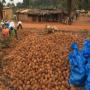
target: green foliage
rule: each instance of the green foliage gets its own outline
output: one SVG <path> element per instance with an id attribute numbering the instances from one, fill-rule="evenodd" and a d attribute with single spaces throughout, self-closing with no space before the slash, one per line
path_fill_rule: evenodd
<path id="1" fill-rule="evenodd" d="M 59 8 L 66 7 L 66 1 L 68 0 L 23 0 L 23 3 L 24 7 L 30 8 L 28 7 L 32 8 L 30 7 L 35 8 Z"/>
<path id="2" fill-rule="evenodd" d="M 69 6 L 66 6 L 70 4 L 70 1 L 72 1 L 72 5 L 73 9 L 90 9 L 90 0 L 23 0 L 23 3 L 18 3 L 17 6 L 19 8 L 24 8 L 22 7 L 27 8 L 58 8 L 69 9 L 67 7 Z"/>
<path id="3" fill-rule="evenodd" d="M 79 5 L 80 10 L 81 9 L 86 9 L 84 10 L 90 9 L 90 0 L 80 0 Z"/>

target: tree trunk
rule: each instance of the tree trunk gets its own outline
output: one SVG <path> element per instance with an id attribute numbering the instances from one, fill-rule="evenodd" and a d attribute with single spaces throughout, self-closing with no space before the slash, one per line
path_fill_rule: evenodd
<path id="1" fill-rule="evenodd" d="M 85 0 L 86 2 L 86 10 L 88 10 L 89 6 L 88 8 L 89 4 L 89 0 Z"/>
<path id="2" fill-rule="evenodd" d="M 68 13 L 70 17 L 72 10 L 72 0 L 67 0 L 67 7 L 68 5 L 67 9 L 68 7 Z"/>
<path id="3" fill-rule="evenodd" d="M 3 19 L 3 6 L 1 2 L 0 3 L 0 19 Z"/>

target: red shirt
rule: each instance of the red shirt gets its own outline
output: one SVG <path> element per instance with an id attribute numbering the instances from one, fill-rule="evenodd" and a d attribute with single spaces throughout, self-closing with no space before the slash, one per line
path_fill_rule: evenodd
<path id="1" fill-rule="evenodd" d="M 3 29 L 2 32 L 3 37 L 7 37 L 5 38 L 9 37 L 9 29 Z"/>

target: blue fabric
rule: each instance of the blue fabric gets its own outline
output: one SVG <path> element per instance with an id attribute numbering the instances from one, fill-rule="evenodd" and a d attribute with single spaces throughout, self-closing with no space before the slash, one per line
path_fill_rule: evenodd
<path id="1" fill-rule="evenodd" d="M 6 23 L 6 27 L 9 28 L 9 23 Z"/>
<path id="2" fill-rule="evenodd" d="M 85 89 L 83 90 L 90 90 L 90 59 L 88 63 L 86 66 L 86 70 L 87 74 L 86 72 L 87 77 L 85 85 Z"/>
<path id="3" fill-rule="evenodd" d="M 75 43 L 72 43 L 71 48 L 74 50 L 70 52 L 68 58 L 69 58 L 70 68 L 70 72 L 69 83 L 72 85 L 76 86 L 81 87 L 85 85 L 86 75 L 85 66 L 86 62 L 85 58 L 84 58 L 82 53 L 78 50 L 78 47 L 77 43 L 73 42 Z"/>
<path id="4" fill-rule="evenodd" d="M 86 60 L 87 60 L 86 69 L 86 74 L 87 76 L 85 85 L 85 89 L 83 90 L 90 90 L 90 40 L 85 40 L 85 41 L 83 45 L 82 53 Z"/>
<path id="5" fill-rule="evenodd" d="M 85 58 L 89 58 L 90 56 L 90 40 L 85 40 L 85 42 L 84 42 L 82 51 L 83 55 Z"/>
<path id="6" fill-rule="evenodd" d="M 71 48 L 74 49 L 78 49 L 78 46 L 76 42 L 74 42 L 71 44 Z"/>

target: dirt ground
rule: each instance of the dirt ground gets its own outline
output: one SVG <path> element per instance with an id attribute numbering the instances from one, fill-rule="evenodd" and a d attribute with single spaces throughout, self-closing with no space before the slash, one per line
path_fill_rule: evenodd
<path id="1" fill-rule="evenodd" d="M 0 82 L 0 90 L 76 90 L 77 89 L 70 89 L 70 87 L 67 82 L 68 80 L 69 65 L 67 61 L 67 56 L 69 49 L 69 45 L 71 45 L 71 42 L 75 40 L 76 41 L 81 45 L 83 41 L 86 37 L 87 39 L 87 34 L 86 36 L 78 33 L 70 33 L 64 32 L 66 33 L 59 31 L 61 32 L 56 32 L 51 34 L 47 34 L 41 33 L 43 34 L 38 33 L 30 32 L 26 29 L 27 30 L 25 33 L 25 30 L 22 30 L 22 34 L 20 29 L 19 34 L 19 40 L 15 40 L 15 38 L 11 44 L 10 48 L 8 48 L 4 49 L 3 57 L 2 57 L 0 65 L 1 65 Z M 47 76 L 47 75 L 49 72 L 51 76 L 52 75 L 51 79 L 48 79 L 48 77 L 46 77 L 45 81 L 43 81 L 44 83 L 45 84 L 47 79 L 47 83 L 48 82 L 47 86 L 44 85 L 44 87 L 42 85 L 42 75 L 43 71 L 47 70 L 48 68 L 51 69 L 47 72 L 46 72 L 44 76 Z M 30 84 L 28 89 L 25 88 L 29 86 L 26 85 L 27 81 L 27 79 L 28 75 L 36 75 L 34 76 L 33 76 L 35 79 L 36 84 L 35 82 L 30 81 L 30 83 L 34 83 L 33 85 Z M 39 72 L 35 71 L 35 74 L 33 74 L 34 68 L 39 67 L 36 65 L 38 65 L 41 67 L 37 70 L 41 70 Z M 33 79 L 31 79 L 33 77 L 31 76 L 30 76 L 31 78 L 28 78 L 28 80 L 35 80 Z M 29 67 L 28 65 L 32 65 L 31 66 L 29 71 L 27 71 Z M 25 83 L 23 83 L 24 79 L 23 80 L 24 76 L 26 78 L 25 81 Z M 53 83 L 50 81 L 48 81 L 49 80 L 54 80 Z M 23 61 L 24 59 L 23 63 L 25 63 L 26 64 L 22 64 L 22 59 Z M 21 67 L 25 65 L 25 67 L 23 68 Z M 48 85 L 52 85 L 50 87 L 50 89 Z M 38 86 L 39 81 L 41 84 L 41 85 L 39 84 Z M 37 88 L 42 88 L 40 89 L 35 89 Z M 16 89 L 17 88 L 22 88 L 20 89 Z M 52 68 L 51 66 L 53 66 L 53 70 Z M 24 72 L 22 70 L 26 70 Z M 50 71 L 54 71 L 53 73 Z M 62 78 L 61 80 L 61 76 L 63 76 Z M 40 57 L 37 56 L 41 55 L 40 56 Z M 22 74 L 21 74 L 22 72 L 24 73 Z M 25 74 L 25 76 L 22 75 Z M 35 59 L 30 59 L 33 58 Z M 44 65 L 43 67 L 41 66 Z M 49 66 L 44 66 L 47 65 Z M 60 82 L 61 84 L 58 83 Z M 32 88 L 34 89 L 29 89 Z M 13 69 L 13 73 L 12 71 Z M 13 79 L 13 83 L 12 81 Z M 13 87 L 14 89 L 12 89 Z M 42 54 L 43 53 L 45 54 Z M 21 57 L 23 58 L 20 58 Z M 41 61 L 38 61 L 39 60 Z M 29 63 L 31 64 L 28 64 Z M 43 68 L 45 69 L 42 69 Z M 11 72 L 8 72 L 9 71 Z M 63 73 L 64 72 L 66 73 Z M 42 74 L 39 74 L 40 73 Z M 53 77 L 55 78 L 52 78 Z M 20 84 L 21 83 L 23 84 Z"/>
<path id="2" fill-rule="evenodd" d="M 13 50 L 19 43 L 21 41 L 27 36 L 31 33 L 36 33 L 40 31 L 41 33 L 41 29 L 43 32 L 43 28 L 44 29 L 46 25 L 56 26 L 59 30 L 70 31 L 72 32 L 73 31 L 88 30 L 90 30 L 90 17 L 86 17 L 80 16 L 82 17 L 78 17 L 80 18 L 71 25 L 67 25 L 59 23 L 52 22 L 46 23 L 48 22 L 44 23 L 46 22 L 40 23 L 30 22 L 32 23 L 23 22 L 23 29 L 18 31 L 18 36 L 19 40 L 14 39 L 11 44 L 9 48 L 6 48 L 2 50 L 1 48 L 0 51 L 0 52 L 4 52 L 2 53 L 0 53 L 1 55 L 0 56 L 2 56 L 3 53 L 5 58 L 5 55 L 8 55 L 8 52 Z"/>
<path id="3" fill-rule="evenodd" d="M 86 17 L 83 16 L 79 17 L 77 21 L 76 21 L 71 25 L 62 24 L 58 22 L 59 23 L 51 22 L 45 22 L 41 23 L 35 22 L 26 23 L 26 22 L 23 23 L 23 27 L 26 28 L 30 29 L 30 28 L 34 29 L 43 30 L 47 24 L 48 25 L 55 26 L 56 27 L 60 30 L 64 30 L 68 31 L 69 30 L 73 31 L 84 30 L 90 30 L 90 17 Z"/>
<path id="4" fill-rule="evenodd" d="M 19 40 L 14 39 L 11 44 L 10 47 L 2 50 L 1 48 L 0 51 L 1 52 L 3 52 L 4 54 L 4 58 L 6 54 L 7 56 L 8 54 L 8 52 L 13 50 L 18 44 L 20 41 L 21 41 L 27 36 L 31 33 L 36 33 L 40 31 L 41 33 L 41 29 L 43 32 L 43 28 L 44 29 L 46 25 L 56 26 L 59 30 L 70 31 L 72 32 L 73 31 L 88 30 L 90 30 L 90 17 L 86 17 L 80 16 L 82 17 L 78 17 L 80 18 L 71 25 L 67 25 L 59 23 L 52 22 L 46 23 L 48 22 L 44 23 L 46 22 L 40 23 L 34 23 L 36 22 L 29 23 L 23 22 L 23 29 L 18 31 L 18 36 Z M 2 53 L 1 54 L 0 56 L 2 56 Z"/>
<path id="5" fill-rule="evenodd" d="M 71 25 L 66 25 L 64 24 L 51 22 L 47 23 L 48 22 L 44 23 L 46 22 L 42 23 L 38 23 L 32 22 L 34 23 L 29 23 L 23 22 L 23 29 L 18 31 L 18 36 L 19 40 L 13 39 L 13 41 L 11 43 L 9 48 L 1 49 L 0 50 L 0 60 L 1 60 L 4 60 L 2 59 L 8 56 L 9 53 L 10 55 L 10 52 L 15 50 L 16 47 L 20 45 L 20 43 L 23 39 L 29 35 L 29 34 L 38 32 L 39 30 L 43 30 L 44 29 L 46 25 L 56 26 L 59 30 L 70 31 L 75 31 L 86 30 L 90 30 L 90 17 L 82 17 L 84 16 L 81 17 Z M 3 86 L 1 82 L 0 85 L 0 90 L 8 90 L 6 89 L 2 89 Z M 1 72 L 2 68 L 0 68 L 1 73 L 0 74 L 1 76 L 2 70 Z M 2 61 L 0 63 L 1 66 L 2 62 Z"/>

